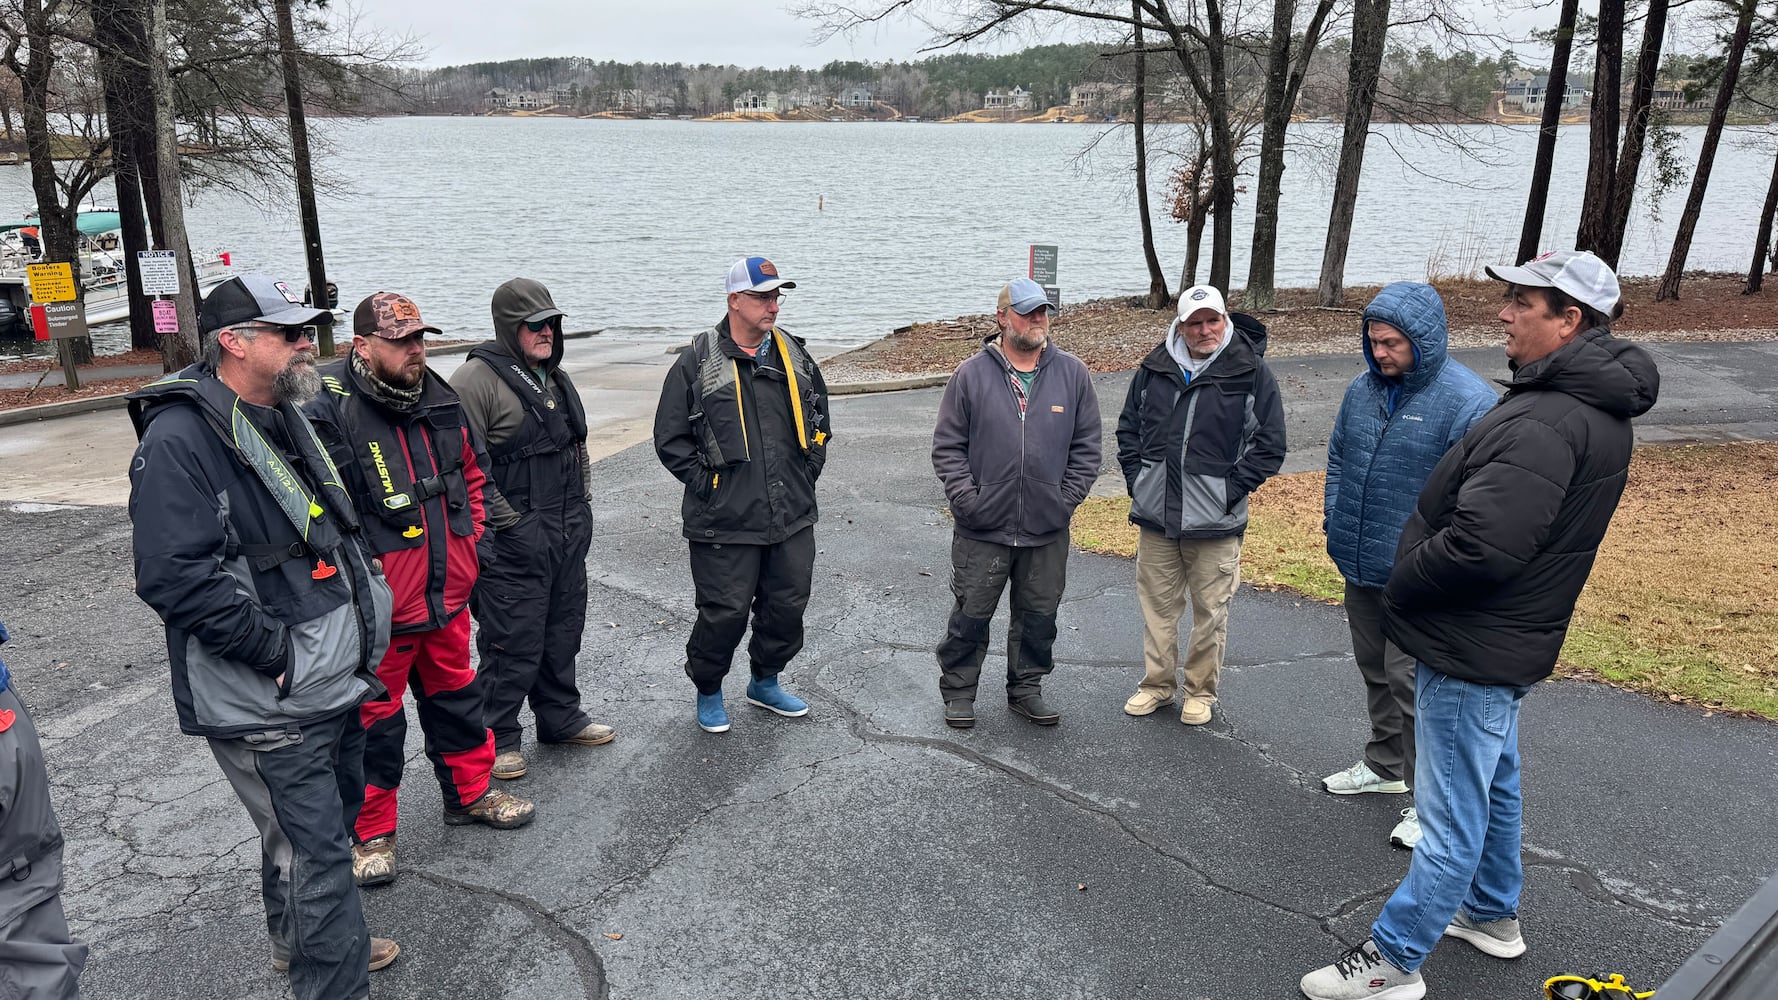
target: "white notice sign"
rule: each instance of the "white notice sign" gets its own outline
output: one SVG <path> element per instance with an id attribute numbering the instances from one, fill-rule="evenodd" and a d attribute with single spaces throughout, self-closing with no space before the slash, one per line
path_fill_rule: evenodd
<path id="1" fill-rule="evenodd" d="M 143 293 L 147 295 L 178 295 L 180 286 L 177 260 L 174 250 L 148 250 L 137 253 Z"/>

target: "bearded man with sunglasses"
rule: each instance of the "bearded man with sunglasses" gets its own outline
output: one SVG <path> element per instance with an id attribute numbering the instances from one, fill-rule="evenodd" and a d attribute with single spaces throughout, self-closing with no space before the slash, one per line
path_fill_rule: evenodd
<path id="1" fill-rule="evenodd" d="M 697 691 L 696 721 L 706 733 L 728 732 L 731 723 L 723 703 L 722 684 L 752 614 L 753 635 L 748 650 L 752 670 L 745 701 L 782 717 L 803 717 L 809 706 L 780 685 L 779 676 L 804 643 L 803 617 L 811 592 L 814 554 L 813 526 L 818 518 L 815 484 L 824 466 L 831 431 L 824 378 L 801 341 L 776 328 L 782 291 L 795 288 L 764 256 L 737 260 L 727 272 L 727 314 L 682 351 L 665 379 L 653 429 L 657 457 L 684 486 L 682 513 L 698 615 L 687 644 L 686 671 Z"/>
<path id="2" fill-rule="evenodd" d="M 297 1000 L 348 1000 L 368 996 L 368 972 L 393 962 L 399 950 L 391 940 L 370 938 L 353 876 L 350 831 L 364 799 L 363 731 L 356 712 L 362 702 L 385 691 L 373 671 L 389 644 L 392 594 L 363 539 L 354 505 L 323 445 L 299 407 L 321 387 L 312 350 L 313 324 L 330 318 L 327 311 L 303 306 L 285 283 L 251 274 L 223 282 L 204 299 L 199 315 L 204 360 L 129 395 L 130 414 L 140 440 L 130 471 L 136 593 L 163 618 L 177 714 L 182 732 L 206 738 L 226 777 L 258 828 L 262 846 L 262 890 L 274 967 L 288 971 Z"/>
<path id="3" fill-rule="evenodd" d="M 591 479 L 584 408 L 578 391 L 562 367 L 562 313 L 542 282 L 516 277 L 494 291 L 491 307 L 495 339 L 476 347 L 450 379 L 476 436 L 486 449 L 492 465 L 483 493 L 492 540 L 483 542 L 480 576 L 471 599 L 471 611 L 480 628 L 477 641 L 485 697 L 484 720 L 496 739 L 492 777 L 513 780 L 526 774 L 518 715 L 521 704 L 530 702 L 541 742 L 591 746 L 612 742 L 615 730 L 591 721 L 582 708 L 576 673 L 587 605 L 586 560 L 591 541 Z"/>

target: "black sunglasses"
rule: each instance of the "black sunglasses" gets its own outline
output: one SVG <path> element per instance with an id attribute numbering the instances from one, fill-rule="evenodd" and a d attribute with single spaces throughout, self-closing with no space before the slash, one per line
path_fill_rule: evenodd
<path id="1" fill-rule="evenodd" d="M 553 328 L 557 325 L 560 317 L 552 317 L 541 320 L 533 321 L 525 321 L 524 325 L 530 331 L 534 333 L 541 332 L 546 329 Z"/>
<path id="2" fill-rule="evenodd" d="M 281 334 L 286 342 L 290 344 L 295 344 L 305 337 L 313 342 L 318 340 L 318 327 L 311 325 L 292 326 L 278 325 L 261 322 L 256 322 L 249 324 L 242 324 L 257 330 L 270 330 Z"/>

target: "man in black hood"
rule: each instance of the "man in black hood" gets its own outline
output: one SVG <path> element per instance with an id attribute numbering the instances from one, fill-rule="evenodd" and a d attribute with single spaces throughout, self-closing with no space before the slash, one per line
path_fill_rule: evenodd
<path id="1" fill-rule="evenodd" d="M 1496 958 L 1515 958 L 1527 949 L 1519 926 L 1522 803 L 1517 725 L 1521 700 L 1555 665 L 1578 598 L 1626 484 L 1633 443 L 1632 418 L 1649 411 L 1658 396 L 1659 372 L 1646 351 L 1612 336 L 1608 324 L 1622 313 L 1618 281 L 1602 260 L 1587 251 L 1561 251 L 1515 267 L 1488 267 L 1488 274 L 1507 284 L 1501 314 L 1513 376 L 1500 403 L 1470 429 L 1433 469 L 1401 536 L 1383 598 L 1384 633 L 1416 661 L 1416 805 L 1422 833 L 1407 876 L 1385 905 L 1368 938 L 1331 965 L 1304 976 L 1300 989 L 1312 1000 L 1421 997 L 1426 989 L 1418 970 L 1442 935 L 1457 938 Z"/>
<path id="2" fill-rule="evenodd" d="M 482 569 L 470 603 L 479 628 L 477 643 L 486 696 L 484 720 L 495 736 L 494 778 L 515 779 L 526 774 L 517 711 L 528 698 L 541 741 L 589 745 L 609 743 L 616 735 L 611 727 L 592 722 L 581 708 L 576 672 L 587 603 L 586 560 L 591 538 L 590 481 L 586 420 L 579 393 L 562 369 L 562 313 L 541 282 L 519 277 L 500 286 L 492 297 L 493 340 L 474 349 L 449 381 L 493 465 L 483 492 L 492 539 L 484 548 Z"/>

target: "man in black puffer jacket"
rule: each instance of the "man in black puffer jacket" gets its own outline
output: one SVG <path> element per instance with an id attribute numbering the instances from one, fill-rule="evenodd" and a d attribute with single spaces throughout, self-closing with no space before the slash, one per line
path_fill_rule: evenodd
<path id="1" fill-rule="evenodd" d="M 1633 442 L 1631 419 L 1650 410 L 1658 395 L 1659 373 L 1648 353 L 1611 335 L 1608 323 L 1622 312 L 1616 275 L 1592 253 L 1564 251 L 1545 255 L 1520 267 L 1488 267 L 1490 276 L 1507 283 L 1502 319 L 1513 376 L 1502 401 L 1469 431 L 1433 471 L 1404 530 L 1384 596 L 1385 634 L 1417 660 L 1416 805 L 1422 835 L 1406 878 L 1384 906 L 1368 940 L 1301 982 L 1311 1000 L 1421 996 L 1425 990 L 1418 971 L 1441 935 L 1456 937 L 1497 958 L 1513 958 L 1526 950 L 1516 915 L 1523 882 L 1520 855 L 1522 809 L 1517 723 L 1520 701 L 1555 665 L 1578 598 L 1626 484 Z"/>

